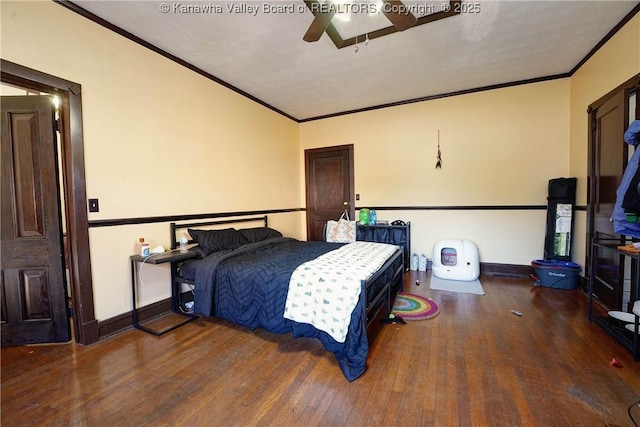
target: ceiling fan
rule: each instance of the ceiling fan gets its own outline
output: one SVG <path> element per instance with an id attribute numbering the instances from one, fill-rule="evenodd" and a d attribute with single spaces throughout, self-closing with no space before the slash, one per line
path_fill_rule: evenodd
<path id="1" fill-rule="evenodd" d="M 397 31 L 403 31 L 413 26 L 417 21 L 417 19 L 400 0 L 382 0 L 383 5 L 381 9 L 382 13 L 389 19 Z M 303 37 L 303 41 L 312 42 L 318 41 L 329 25 L 336 12 L 336 8 L 325 3 L 326 7 L 322 7 L 316 14 L 314 19 Z"/>

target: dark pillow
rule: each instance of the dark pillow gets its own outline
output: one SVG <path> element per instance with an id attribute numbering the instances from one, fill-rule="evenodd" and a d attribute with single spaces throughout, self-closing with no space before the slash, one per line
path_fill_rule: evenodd
<path id="1" fill-rule="evenodd" d="M 208 255 L 214 252 L 229 249 L 235 249 L 248 242 L 243 235 L 233 228 L 227 228 L 229 229 L 213 230 L 209 230 L 187 229 L 194 241 L 198 243 L 199 247 Z"/>
<path id="2" fill-rule="evenodd" d="M 198 258 L 202 259 L 206 257 L 209 254 L 203 248 L 198 245 L 196 245 L 188 249 L 196 253 Z"/>
<path id="3" fill-rule="evenodd" d="M 252 243 L 261 241 L 273 238 L 282 237 L 282 233 L 276 230 L 266 227 L 257 227 L 253 228 L 247 228 L 238 230 L 244 237 L 248 242 Z"/>

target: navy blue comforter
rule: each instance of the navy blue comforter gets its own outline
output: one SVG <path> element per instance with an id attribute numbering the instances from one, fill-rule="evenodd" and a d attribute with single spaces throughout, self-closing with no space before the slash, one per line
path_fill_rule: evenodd
<path id="1" fill-rule="evenodd" d="M 334 354 L 344 375 L 350 382 L 364 373 L 369 348 L 366 331 L 365 305 L 362 297 L 352 314 L 348 334 L 344 343 L 339 343 L 326 333 L 318 330 L 311 325 L 294 322 L 283 317 L 290 277 L 297 266 L 341 246 L 340 244 L 323 242 L 304 242 L 289 238 L 276 238 L 245 245 L 232 251 L 215 252 L 197 263 L 196 270 L 196 282 L 194 296 L 196 313 L 208 317 L 220 317 L 251 329 L 262 328 L 274 333 L 291 333 L 296 337 L 307 337 L 319 339 L 326 349 Z"/>

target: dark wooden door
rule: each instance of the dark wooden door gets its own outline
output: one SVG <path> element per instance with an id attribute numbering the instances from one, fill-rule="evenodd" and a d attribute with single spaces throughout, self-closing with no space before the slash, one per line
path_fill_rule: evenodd
<path id="1" fill-rule="evenodd" d="M 326 222 L 332 219 L 337 220 L 346 207 L 349 212 L 350 218 L 353 219 L 354 213 L 354 178 L 353 145 L 340 146 L 305 150 L 306 203 L 307 223 L 307 239 L 314 241 L 324 240 L 322 233 Z"/>
<path id="2" fill-rule="evenodd" d="M 619 235 L 614 232 L 613 224 L 610 220 L 616 201 L 616 192 L 622 178 L 627 159 L 627 145 L 624 141 L 623 137 L 626 121 L 625 107 L 627 100 L 623 89 L 592 112 L 592 128 L 591 164 L 592 184 L 590 206 L 591 228 L 591 237 L 598 239 L 620 239 Z M 599 250 L 594 255 L 594 294 L 608 308 L 614 310 L 621 310 L 623 291 L 622 293 L 623 263 L 621 257 L 614 251 Z"/>
<path id="3" fill-rule="evenodd" d="M 59 185 L 56 155 L 56 137 L 53 98 L 49 96 L 21 96 L 17 97 L 2 97 L 1 170 L 1 283 L 1 341 L 3 346 L 51 342 L 66 342 L 70 340 L 70 326 L 65 278 L 59 199 Z"/>

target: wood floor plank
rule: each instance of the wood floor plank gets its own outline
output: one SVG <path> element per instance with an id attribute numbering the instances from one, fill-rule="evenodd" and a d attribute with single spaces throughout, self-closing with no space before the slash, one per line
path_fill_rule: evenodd
<path id="1" fill-rule="evenodd" d="M 587 318 L 588 300 L 584 292 L 533 287 L 528 280 L 480 276 L 486 295 L 459 294 L 429 289 L 430 273 L 409 272 L 405 277 L 406 291 L 432 298 L 440 307 L 440 315 L 429 320 L 382 326 L 371 338 L 367 372 L 351 384 L 342 375 L 333 356 L 317 341 L 261 331 L 251 331 L 218 319 L 199 319 L 158 338 L 133 328 L 86 347 L 74 344 L 9 347 L 1 349 L 1 425 L 19 426 L 258 426 L 281 425 L 330 426 L 412 425 L 429 426 L 467 425 L 552 426 L 577 425 L 584 426 L 631 425 L 626 408 L 640 399 L 640 363 L 633 361 L 630 353 Z M 623 366 L 615 369 L 608 362 L 615 357 Z M 523 316 L 515 316 L 510 310 L 522 310 Z"/>

